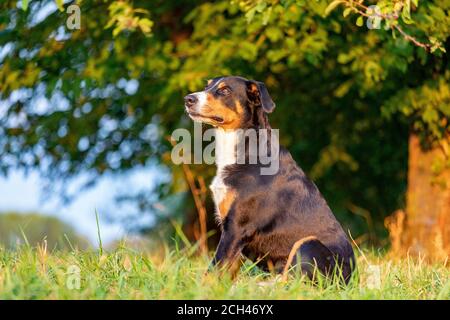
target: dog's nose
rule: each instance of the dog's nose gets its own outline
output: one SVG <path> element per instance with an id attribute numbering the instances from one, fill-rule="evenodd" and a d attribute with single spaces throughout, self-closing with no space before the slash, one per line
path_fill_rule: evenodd
<path id="1" fill-rule="evenodd" d="M 186 106 L 190 108 L 196 104 L 198 100 L 196 96 L 192 94 L 190 94 L 186 96 L 185 95 L 184 99 Z"/>

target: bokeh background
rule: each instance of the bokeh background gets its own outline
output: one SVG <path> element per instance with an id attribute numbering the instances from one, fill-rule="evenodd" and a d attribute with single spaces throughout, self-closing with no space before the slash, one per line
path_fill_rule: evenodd
<path id="1" fill-rule="evenodd" d="M 212 231 L 209 241 L 211 248 L 219 235 L 213 220 L 213 205 L 206 189 L 215 171 L 215 167 L 203 165 L 177 166 L 170 161 L 170 133 L 178 127 L 193 128 L 184 112 L 182 96 L 203 87 L 207 79 L 221 75 L 238 75 L 265 82 L 278 108 L 270 116 L 272 127 L 280 129 L 281 142 L 319 187 L 336 215 L 358 244 L 388 248 L 396 252 L 424 253 L 431 257 L 446 258 L 450 251 L 450 162 L 449 131 L 450 101 L 448 56 L 450 28 L 450 1 L 387 0 L 371 1 L 288 0 L 228 1 L 118 1 L 7 0 L 0 3 L 0 195 L 0 240 L 10 246 L 20 241 L 22 233 L 36 233 L 35 242 L 52 230 L 55 246 L 64 247 L 63 234 L 68 234 L 83 246 L 88 242 L 95 246 L 97 237 L 96 210 L 105 242 L 113 242 L 127 235 L 138 235 L 160 241 L 170 240 L 180 227 L 190 241 L 199 240 L 205 230 Z M 366 26 L 369 5 L 378 5 L 380 29 L 371 29 Z M 59 226 L 47 215 L 62 220 Z M 79 8 L 79 29 L 75 8 Z M 30 215 L 24 212 L 40 213 L 46 216 Z"/>

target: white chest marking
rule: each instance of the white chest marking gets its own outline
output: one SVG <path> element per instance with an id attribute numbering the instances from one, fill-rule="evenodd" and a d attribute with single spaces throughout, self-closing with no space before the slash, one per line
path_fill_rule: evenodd
<path id="1" fill-rule="evenodd" d="M 228 190 L 228 188 L 225 184 L 223 175 L 225 167 L 232 164 L 236 164 L 236 153 L 237 135 L 235 131 L 226 131 L 222 129 L 216 129 L 215 152 L 216 156 L 215 163 L 216 161 L 217 170 L 216 175 L 211 183 L 210 188 L 212 191 L 215 204 L 216 208 L 216 215 L 219 219 L 221 215 L 219 208 L 219 204 L 224 200 Z"/>

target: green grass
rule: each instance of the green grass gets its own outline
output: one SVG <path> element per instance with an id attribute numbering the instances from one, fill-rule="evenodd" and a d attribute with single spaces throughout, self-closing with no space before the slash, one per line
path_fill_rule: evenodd
<path id="1" fill-rule="evenodd" d="M 221 274 L 218 270 L 205 274 L 209 261 L 209 257 L 193 255 L 194 246 L 183 250 L 171 250 L 166 247 L 162 248 L 158 254 L 136 252 L 123 246 L 111 252 L 104 252 L 102 256 L 96 251 L 84 252 L 79 251 L 65 252 L 59 251 L 47 252 L 44 246 L 33 248 L 24 246 L 15 251 L 0 250 L 0 299 L 450 299 L 450 273 L 448 268 L 443 265 L 428 265 L 420 261 L 409 259 L 395 261 L 372 253 L 358 254 L 358 274 L 347 287 L 341 288 L 337 283 L 326 285 L 314 285 L 300 276 L 291 275 L 288 282 L 284 283 L 276 276 L 263 273 L 250 264 L 243 265 L 236 280 L 232 281 L 226 274 Z M 371 264 L 379 267 L 381 284 L 380 288 L 370 288 L 371 271 L 367 268 Z M 80 270 L 80 288 L 77 290 L 76 271 Z"/>

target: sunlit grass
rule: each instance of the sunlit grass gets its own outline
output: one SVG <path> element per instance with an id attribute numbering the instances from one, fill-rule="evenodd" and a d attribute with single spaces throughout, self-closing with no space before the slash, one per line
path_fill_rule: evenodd
<path id="1" fill-rule="evenodd" d="M 217 270 L 206 273 L 210 257 L 194 255 L 195 247 L 188 247 L 182 250 L 170 249 L 165 245 L 158 253 L 139 253 L 123 245 L 113 251 L 101 254 L 95 251 L 85 252 L 74 250 L 70 252 L 48 252 L 46 247 L 44 245 L 34 248 L 24 246 L 15 251 L 0 250 L 0 299 L 450 299 L 450 270 L 442 264 L 429 265 L 421 261 L 411 259 L 393 260 L 370 252 L 358 253 L 358 273 L 347 287 L 343 287 L 337 283 L 315 285 L 295 273 L 291 274 L 287 282 L 283 282 L 280 277 L 264 273 L 248 263 L 243 265 L 237 278 L 234 282 L 226 275 Z M 77 283 L 77 271 L 81 280 Z M 378 281 L 377 277 L 378 271 L 380 276 Z"/>

